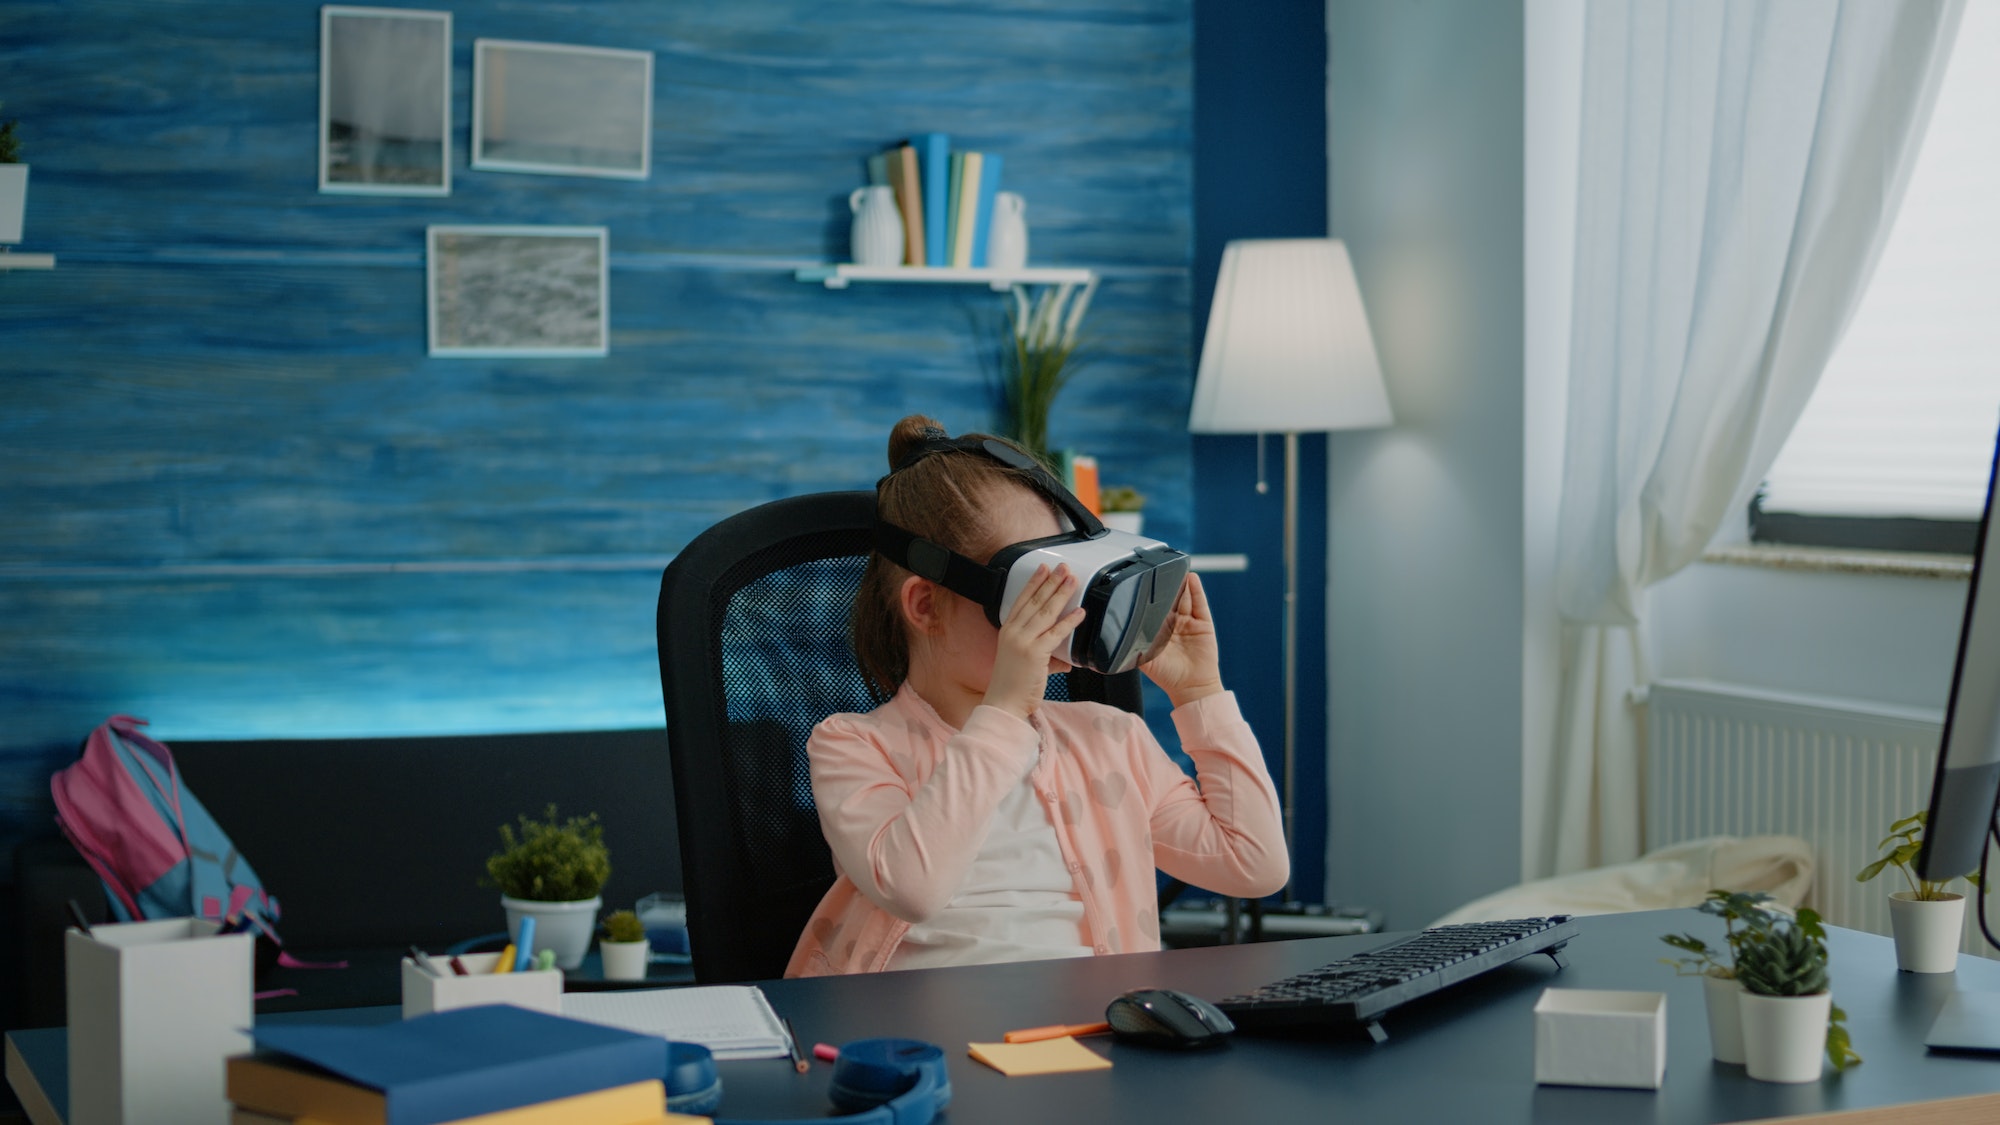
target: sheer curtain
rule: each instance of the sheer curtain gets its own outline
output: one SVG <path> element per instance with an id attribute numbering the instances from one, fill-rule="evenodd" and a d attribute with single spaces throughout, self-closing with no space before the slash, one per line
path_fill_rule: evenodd
<path id="1" fill-rule="evenodd" d="M 1567 425 L 1556 578 L 1562 629 L 1561 695 L 1540 867 L 1558 873 L 1637 857 L 1642 848 L 1643 739 L 1631 695 L 1645 682 L 1643 589 L 1699 558 L 1738 492 L 1765 472 L 1799 414 L 1863 289 L 1890 229 L 1949 54 L 1964 0 L 1596 0 L 1586 10 Z"/>

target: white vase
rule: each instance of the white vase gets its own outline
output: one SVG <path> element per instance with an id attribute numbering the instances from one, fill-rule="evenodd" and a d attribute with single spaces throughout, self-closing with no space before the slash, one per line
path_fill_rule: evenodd
<path id="1" fill-rule="evenodd" d="M 518 941 L 521 919 L 532 915 L 537 921 L 532 943 L 535 951 L 550 949 L 555 952 L 557 966 L 565 970 L 578 968 L 587 953 L 596 925 L 597 913 L 601 905 L 601 897 L 567 902 L 543 902 L 517 899 L 502 895 L 501 901 L 507 915 L 507 926 L 510 940 Z"/>
<path id="2" fill-rule="evenodd" d="M 0 164 L 0 243 L 19 243 L 23 238 L 25 203 L 29 172 L 29 164 Z"/>
<path id="3" fill-rule="evenodd" d="M 1898 966 L 1901 971 L 1920 973 L 1948 973 L 1956 970 L 1963 923 L 1965 901 L 1962 895 L 1952 894 L 1937 900 L 1918 900 L 1910 891 L 1889 894 L 1889 908 Z"/>
<path id="4" fill-rule="evenodd" d="M 849 198 L 853 219 L 851 229 L 851 256 L 855 264 L 865 266 L 894 266 L 902 264 L 904 257 L 904 227 L 892 188 L 883 184 L 855 189 Z"/>
<path id="5" fill-rule="evenodd" d="M 1739 1065 L 1745 1062 L 1739 999 L 1743 992 L 1740 983 L 1734 979 L 1703 975 L 1704 997 L 1713 1057 L 1720 1062 Z"/>
<path id="6" fill-rule="evenodd" d="M 1143 534 L 1143 512 L 1107 512 L 1100 517 L 1103 524 L 1108 528 L 1133 534 Z"/>
<path id="7" fill-rule="evenodd" d="M 1020 195 L 1010 192 L 997 192 L 994 196 L 992 218 L 988 237 L 987 262 L 989 267 L 999 269 L 1018 269 L 1026 266 L 1028 250 L 1028 234 L 1024 218 L 1025 202 Z"/>
<path id="8" fill-rule="evenodd" d="M 649 943 L 642 939 L 638 941 L 621 942 L 600 939 L 599 946 L 602 960 L 603 976 L 605 980 L 634 981 L 645 979 L 649 955 Z"/>
<path id="9" fill-rule="evenodd" d="M 1821 1077 L 1831 1004 L 1831 992 L 1799 997 L 1769 997 L 1745 991 L 1739 995 L 1744 1056 L 1749 1077 L 1769 1082 L 1796 1083 L 1816 1081 Z"/>

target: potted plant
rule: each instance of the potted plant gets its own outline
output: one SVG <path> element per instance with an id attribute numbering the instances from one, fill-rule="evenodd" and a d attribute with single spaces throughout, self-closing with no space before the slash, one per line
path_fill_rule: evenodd
<path id="1" fill-rule="evenodd" d="M 599 943 L 603 966 L 603 975 L 606 980 L 643 980 L 646 975 L 649 952 L 649 945 L 644 927 L 637 914 L 631 910 L 620 910 L 608 915 L 602 926 L 603 935 Z"/>
<path id="2" fill-rule="evenodd" d="M 1748 1075 L 1759 1080 L 1792 1083 L 1814 1081 L 1820 1077 L 1822 1053 L 1838 1070 L 1859 1062 L 1844 1024 L 1845 1013 L 1831 1003 L 1824 929 L 1816 912 L 1802 907 L 1795 918 L 1779 918 L 1740 951 L 1736 964 L 1737 978 L 1744 990 L 1740 998 L 1744 1050 Z"/>
<path id="3" fill-rule="evenodd" d="M 1704 941 L 1688 934 L 1662 936 L 1664 942 L 1689 954 L 1685 958 L 1661 960 L 1682 975 L 1701 976 L 1713 1056 L 1717 1061 L 1739 1065 L 1745 1063 L 1739 1003 L 1742 988 L 1737 979 L 1737 966 L 1744 950 L 1770 928 L 1774 915 L 1766 904 L 1772 901 L 1768 894 L 1711 890 L 1699 912 L 1724 919 L 1724 947 L 1712 948 Z"/>
<path id="4" fill-rule="evenodd" d="M 500 889 L 510 936 L 518 937 L 522 917 L 536 917 L 535 938 L 538 946 L 555 950 L 557 964 L 566 970 L 578 967 L 587 952 L 601 901 L 599 893 L 611 869 L 597 814 L 558 820 L 556 805 L 550 804 L 542 821 L 519 816 L 517 833 L 514 826 L 500 825 L 502 848 L 486 860 L 487 883 Z"/>
<path id="5" fill-rule="evenodd" d="M 1135 534 L 1142 534 L 1145 497 L 1133 488 L 1122 486 L 1106 487 L 1101 494 L 1102 521 L 1107 527 Z"/>
<path id="6" fill-rule="evenodd" d="M 1002 386 L 1007 435 L 1046 462 L 1052 460 L 1048 440 L 1048 421 L 1053 402 L 1078 368 L 1074 360 L 1079 327 L 1096 287 L 1095 277 L 1085 286 L 1069 283 L 1044 289 L 1031 303 L 1024 286 L 1014 286 L 1008 310 L 1008 331 L 1002 347 Z"/>
<path id="7" fill-rule="evenodd" d="M 1872 880 L 1892 865 L 1902 873 L 1910 888 L 1889 894 L 1889 908 L 1899 970 L 1920 973 L 1942 973 L 1955 971 L 1962 929 L 1965 901 L 1963 895 L 1945 890 L 1950 881 L 1921 879 L 1912 866 L 1921 852 L 1928 811 L 1920 811 L 1893 823 L 1878 849 L 1885 853 L 1862 869 L 1855 878 L 1862 883 Z M 1967 882 L 1978 887 L 1977 874 L 1962 875 Z"/>
<path id="8" fill-rule="evenodd" d="M 0 125 L 0 243 L 18 243 L 22 239 L 29 166 L 20 162 L 19 142 L 17 132 L 18 120 L 9 120 Z"/>

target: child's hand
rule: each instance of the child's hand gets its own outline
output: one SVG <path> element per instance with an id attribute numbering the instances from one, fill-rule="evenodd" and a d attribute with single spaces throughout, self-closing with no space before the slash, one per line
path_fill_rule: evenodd
<path id="1" fill-rule="evenodd" d="M 1052 572 L 1040 566 L 1018 598 L 1007 622 L 1000 629 L 993 670 L 983 701 L 1025 719 L 1033 714 L 1043 700 L 1053 652 L 1067 641 L 1085 615 L 1081 606 L 1065 614 L 1063 608 L 1077 581 L 1065 565 Z"/>
<path id="2" fill-rule="evenodd" d="M 1166 626 L 1169 640 L 1156 657 L 1139 667 L 1168 695 L 1176 709 L 1223 690 L 1219 672 L 1219 655 L 1213 622 L 1198 574 L 1190 572 L 1186 577 Z"/>

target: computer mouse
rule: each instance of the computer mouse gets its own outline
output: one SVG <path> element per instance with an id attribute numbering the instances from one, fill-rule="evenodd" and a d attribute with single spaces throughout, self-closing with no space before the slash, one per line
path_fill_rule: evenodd
<path id="1" fill-rule="evenodd" d="M 1215 1044 L 1234 1031 L 1235 1026 L 1228 1016 L 1204 999 L 1178 990 L 1163 988 L 1142 988 L 1129 991 L 1113 999 L 1107 1007 L 1105 1018 L 1119 1039 L 1129 1042 L 1177 1048 L 1191 1048 Z"/>

